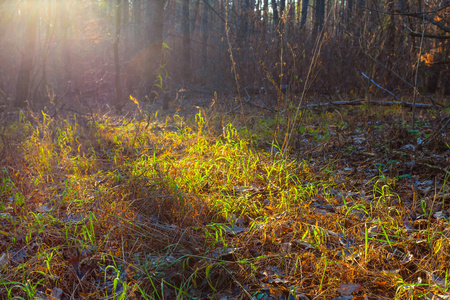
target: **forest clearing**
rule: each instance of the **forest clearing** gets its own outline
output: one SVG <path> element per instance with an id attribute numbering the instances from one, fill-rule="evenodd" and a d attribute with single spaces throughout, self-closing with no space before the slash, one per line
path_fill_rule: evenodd
<path id="1" fill-rule="evenodd" d="M 54 1 L 34 0 L 0 1 L 0 299 L 147 299 L 282 300 L 450 299 L 450 5 L 447 1 L 301 0 L 76 0 Z"/>
<path id="2" fill-rule="evenodd" d="M 2 192 L 1 239 L 2 295 L 44 299 L 73 299 L 405 299 L 423 296 L 427 299 L 448 295 L 449 212 L 448 169 L 450 157 L 448 134 L 438 133 L 445 120 L 437 111 L 420 112 L 415 132 L 410 130 L 410 112 L 398 106 L 366 109 L 348 106 L 307 112 L 290 151 L 282 151 L 281 146 L 273 143 L 275 133 L 284 134 L 288 121 L 265 114 L 245 118 L 217 113 L 213 109 L 203 109 L 191 116 L 147 114 L 135 108 L 133 117 L 112 117 L 107 114 L 55 119 L 47 115 L 21 114 L 19 121 L 2 128 Z"/>

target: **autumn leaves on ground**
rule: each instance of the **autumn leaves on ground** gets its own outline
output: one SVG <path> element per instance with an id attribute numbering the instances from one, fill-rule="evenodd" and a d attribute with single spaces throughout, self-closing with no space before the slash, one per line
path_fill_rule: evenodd
<path id="1" fill-rule="evenodd" d="M 410 111 L 395 106 L 385 108 L 344 107 L 306 112 L 293 123 L 288 115 L 255 113 L 246 117 L 217 113 L 212 106 L 184 116 L 177 113 L 162 115 L 136 107 L 126 118 L 106 114 L 68 115 L 63 118 L 53 118 L 45 113 L 22 112 L 2 123 L 1 136 L 0 292 L 2 299 L 188 299 L 423 299 L 444 299 L 449 296 L 450 280 L 449 208 L 450 150 L 447 110 L 419 111 L 413 131 Z M 288 150 L 274 140 L 283 141 L 286 135 L 291 142 Z M 295 124 L 295 133 L 287 130 L 287 124 Z"/>

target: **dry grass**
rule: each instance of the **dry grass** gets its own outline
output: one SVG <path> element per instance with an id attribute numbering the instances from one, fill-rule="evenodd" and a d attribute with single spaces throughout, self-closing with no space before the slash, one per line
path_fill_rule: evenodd
<path id="1" fill-rule="evenodd" d="M 298 123 L 295 144 L 290 153 L 281 153 L 273 149 L 273 131 L 282 133 L 285 122 L 266 116 L 251 117 L 245 121 L 219 115 L 206 115 L 204 110 L 191 117 L 168 116 L 161 122 L 156 114 L 150 117 L 148 126 L 143 111 L 137 110 L 136 117 L 129 119 L 93 116 L 95 121 L 72 118 L 57 120 L 43 114 L 21 113 L 15 122 L 6 124 L 1 143 L 0 294 L 2 299 L 270 299 L 333 299 L 413 299 L 435 295 L 448 295 L 450 259 L 448 205 L 449 154 L 448 129 L 420 152 L 415 141 L 432 135 L 446 116 L 431 112 L 419 116 L 418 131 L 411 131 L 408 122 L 411 115 L 397 107 L 370 112 L 359 107 L 341 110 L 310 112 Z"/>

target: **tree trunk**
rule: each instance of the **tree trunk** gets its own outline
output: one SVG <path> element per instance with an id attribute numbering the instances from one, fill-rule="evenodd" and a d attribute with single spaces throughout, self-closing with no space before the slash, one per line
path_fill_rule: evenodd
<path id="1" fill-rule="evenodd" d="M 207 58 L 208 39 L 209 35 L 209 24 L 208 26 L 209 19 L 208 21 L 209 13 L 208 0 L 204 0 L 203 3 L 202 24 L 202 45 L 203 43 L 202 52 L 202 59 L 203 71 L 206 72 L 206 69 L 208 65 Z"/>
<path id="2" fill-rule="evenodd" d="M 129 0 L 123 0 L 122 5 L 122 12 L 123 24 L 124 26 L 128 26 L 129 18 L 129 8 L 130 8 L 129 4 Z"/>
<path id="3" fill-rule="evenodd" d="M 275 28 L 277 27 L 279 23 L 279 19 L 278 8 L 277 0 L 272 0 L 272 1 L 273 17 L 274 26 Z"/>
<path id="4" fill-rule="evenodd" d="M 287 34 L 288 38 L 289 38 L 293 37 L 294 33 L 295 17 L 295 4 L 294 0 L 290 0 L 288 6 L 288 10 L 286 20 L 287 18 L 288 27 Z"/>
<path id="5" fill-rule="evenodd" d="M 143 57 L 146 57 L 139 63 L 143 64 L 143 74 L 142 74 L 144 90 L 144 94 L 148 96 L 153 92 L 155 92 L 155 84 L 156 76 L 160 75 L 159 69 L 161 65 L 162 56 L 163 34 L 163 22 L 165 1 L 160 0 L 144 1 L 143 3 L 146 3 L 145 14 L 145 25 L 146 47 L 141 52 Z M 158 85 L 161 82 L 157 79 Z M 162 89 L 165 87 L 161 86 L 159 87 Z"/>
<path id="6" fill-rule="evenodd" d="M 287 16 L 283 15 L 285 14 L 286 0 L 280 0 L 280 7 L 279 16 L 282 18 Z"/>
<path id="7" fill-rule="evenodd" d="M 242 49 L 245 42 L 245 40 L 248 35 L 248 29 L 249 19 L 251 16 L 252 11 L 250 9 L 250 4 L 249 0 L 243 0 L 242 3 L 240 17 L 239 24 L 240 22 L 240 27 L 238 31 L 237 41 L 238 47 Z"/>
<path id="8" fill-rule="evenodd" d="M 319 34 L 322 29 L 324 23 L 325 7 L 325 1 L 323 0 L 316 0 L 315 7 L 315 16 L 314 29 L 315 35 Z"/>
<path id="9" fill-rule="evenodd" d="M 153 62 L 149 70 L 149 80 L 152 85 L 152 90 L 157 90 L 157 94 L 161 94 L 165 89 L 165 78 L 162 77 L 163 75 L 160 69 L 163 64 L 163 36 L 164 16 L 164 12 L 165 0 L 154 0 L 154 12 L 152 26 L 153 27 L 149 29 L 153 32 L 153 38 L 151 43 L 157 46 L 155 47 L 151 47 L 157 49 L 153 55 L 157 57 L 151 61 Z M 167 110 L 169 103 L 169 99 L 167 97 L 163 97 L 163 101 L 162 108 Z M 157 76 L 161 76 L 159 80 Z"/>
<path id="10" fill-rule="evenodd" d="M 386 64 L 387 68 L 391 69 L 393 66 L 396 59 L 395 55 L 397 54 L 395 49 L 398 45 L 402 43 L 402 39 L 397 38 L 396 33 L 396 19 L 394 15 L 387 15 L 387 36 L 386 38 L 387 42 L 384 48 L 385 54 L 385 58 L 387 59 Z M 390 13 L 395 13 L 394 1 L 392 0 L 386 2 L 386 10 Z M 387 72 L 385 76 L 386 84 L 385 82 L 387 88 L 393 88 L 390 84 L 393 78 Z"/>
<path id="11" fill-rule="evenodd" d="M 347 18 L 346 23 L 347 21 L 347 27 L 350 22 L 352 17 L 354 4 L 354 0 L 347 0 Z"/>
<path id="12" fill-rule="evenodd" d="M 365 4 L 365 0 L 357 0 L 356 14 L 358 14 L 358 23 L 355 24 L 361 24 L 358 26 L 359 25 L 355 25 L 355 30 L 354 30 L 356 39 L 362 35 L 362 29 L 361 29 L 363 22 L 365 22 L 366 17 L 366 13 L 363 7 L 363 6 L 367 5 Z"/>
<path id="13" fill-rule="evenodd" d="M 56 28 L 55 24 L 57 24 L 57 15 L 55 11 L 56 7 L 50 2 L 40 4 L 43 10 L 44 14 L 41 19 L 46 20 L 41 24 L 46 26 L 40 26 L 40 31 L 39 36 L 45 37 L 44 41 L 40 43 L 41 55 L 41 59 L 40 59 L 42 67 L 40 71 L 41 77 L 38 82 L 34 89 L 32 97 L 35 101 L 38 99 L 43 100 L 41 96 L 45 93 L 46 95 L 50 95 L 50 91 L 47 91 L 48 86 L 47 71 L 47 64 L 51 50 L 51 42 L 54 38 Z M 49 96 L 52 105 L 56 105 L 56 102 L 58 98 L 54 96 Z M 57 94 L 57 91 L 52 90 L 51 93 L 56 92 Z"/>
<path id="14" fill-rule="evenodd" d="M 26 24 L 25 32 L 23 37 L 24 41 L 24 47 L 22 54 L 18 77 L 16 87 L 16 95 L 14 103 L 16 107 L 23 107 L 28 100 L 31 82 L 31 74 L 32 70 L 37 36 L 38 22 L 38 13 L 36 4 L 34 0 L 23 1 L 24 6 L 20 9 L 23 13 L 23 19 Z"/>
<path id="15" fill-rule="evenodd" d="M 263 16 L 264 24 L 267 24 L 268 22 L 268 0 L 264 0 L 263 7 Z"/>
<path id="16" fill-rule="evenodd" d="M 122 102 L 122 96 L 121 79 L 120 72 L 119 49 L 120 34 L 121 24 L 121 0 L 116 0 L 116 8 L 115 13 L 116 13 L 115 17 L 116 21 L 115 28 L 115 38 L 113 46 L 113 50 L 115 70 L 115 99 L 114 104 L 116 111 L 120 112 L 123 105 Z"/>
<path id="17" fill-rule="evenodd" d="M 134 52 L 137 53 L 142 47 L 142 9 L 141 0 L 134 0 L 133 3 L 133 15 L 134 23 L 133 21 L 134 43 L 135 47 L 134 48 Z"/>
<path id="18" fill-rule="evenodd" d="M 301 28 L 303 28 L 305 26 L 307 19 L 309 3 L 309 0 L 302 0 L 301 20 L 300 27 Z"/>
<path id="19" fill-rule="evenodd" d="M 123 51 L 122 56 L 123 57 L 127 59 L 128 58 L 130 54 L 129 52 L 131 43 L 130 42 L 130 22 L 129 24 L 130 16 L 130 5 L 129 0 L 122 0 L 121 7 L 122 5 L 122 27 L 121 31 L 122 47 Z"/>
<path id="20" fill-rule="evenodd" d="M 61 45 L 61 49 L 59 53 L 61 61 L 64 67 L 63 68 L 61 76 L 68 85 L 72 85 L 67 88 L 71 91 L 74 91 L 74 87 L 75 83 L 70 82 L 72 77 L 71 58 L 71 50 L 68 39 L 70 23 L 70 19 L 68 19 L 68 14 L 67 10 L 65 6 L 66 5 L 65 0 L 59 0 L 57 3 L 58 6 L 57 13 L 59 20 L 59 35 L 62 40 Z"/>
<path id="21" fill-rule="evenodd" d="M 158 43 L 160 46 L 160 50 L 158 55 L 161 56 L 162 48 L 163 36 L 164 14 L 164 9 L 165 1 L 161 0 L 154 0 L 155 4 L 155 12 L 153 18 L 153 25 L 150 29 L 153 33 L 153 37 L 151 41 L 151 43 Z"/>
<path id="22" fill-rule="evenodd" d="M 183 41 L 183 67 L 182 65 L 183 73 L 183 81 L 185 85 L 189 82 L 190 74 L 190 61 L 191 57 L 190 52 L 190 13 L 189 0 L 182 0 L 182 19 Z"/>

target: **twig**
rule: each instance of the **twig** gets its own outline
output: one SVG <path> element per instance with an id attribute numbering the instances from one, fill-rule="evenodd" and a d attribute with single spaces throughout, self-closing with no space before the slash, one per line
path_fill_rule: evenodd
<path id="1" fill-rule="evenodd" d="M 438 166 L 429 164 L 424 162 L 416 162 L 416 164 L 428 167 L 429 168 L 441 171 L 446 174 L 450 176 L 450 172 L 443 168 Z M 397 150 L 393 150 L 392 153 L 402 156 L 405 156 L 411 158 L 415 158 L 414 156 L 406 152 L 399 151 Z"/>
<path id="2" fill-rule="evenodd" d="M 431 11 L 424 11 L 419 13 L 402 11 L 398 10 L 395 12 L 391 12 L 377 9 L 365 6 L 361 4 L 357 3 L 357 5 L 364 9 L 390 15 L 409 16 L 418 16 L 421 14 L 431 14 L 436 13 L 447 8 L 448 7 L 450 7 L 450 4 L 447 4 L 441 7 Z"/>
<path id="3" fill-rule="evenodd" d="M 229 114 L 235 111 L 245 104 L 250 103 L 248 102 L 252 99 L 250 98 L 245 97 L 246 101 L 244 102 L 243 102 L 225 114 Z"/>
<path id="4" fill-rule="evenodd" d="M 433 169 L 439 170 L 450 176 L 450 171 L 448 171 L 445 169 L 441 167 L 435 165 L 431 165 L 427 163 L 425 163 L 417 162 L 418 165 L 426 166 L 427 167 Z"/>
<path id="5" fill-rule="evenodd" d="M 427 139 L 427 140 L 422 143 L 422 146 L 426 146 L 427 145 L 441 133 L 447 126 L 450 122 L 450 117 L 449 117 L 444 125 L 432 136 Z"/>
<path id="6" fill-rule="evenodd" d="M 440 35 L 428 34 L 424 34 L 420 32 L 416 32 L 411 29 L 412 28 L 407 27 L 407 28 L 410 32 L 410 35 L 413 36 L 418 37 L 422 37 L 422 36 L 427 38 L 440 39 L 450 39 L 450 35 Z"/>
<path id="7" fill-rule="evenodd" d="M 278 113 L 278 110 L 268 107 L 260 105 L 250 102 L 245 102 L 256 107 L 268 110 L 276 113 L 277 111 Z"/>
<path id="8" fill-rule="evenodd" d="M 75 112 L 77 114 L 84 116 L 91 116 L 91 114 L 81 112 L 75 109 L 68 107 L 70 108 L 65 108 L 65 110 Z"/>
<path id="9" fill-rule="evenodd" d="M 363 151 L 364 152 L 356 152 L 356 153 L 368 156 L 375 157 L 376 157 L 376 154 L 371 152 L 367 152 Z"/>
<path id="10" fill-rule="evenodd" d="M 435 19 L 428 17 L 430 16 L 426 16 L 426 13 L 411 13 L 403 11 L 397 11 L 399 12 L 403 15 L 423 19 L 423 23 L 425 23 L 425 20 L 432 24 L 436 26 L 445 32 L 450 32 L 450 27 L 445 26 L 442 22 L 434 20 Z M 423 28 L 423 31 L 425 31 L 425 28 Z M 450 5 L 447 5 L 448 8 Z M 424 7 L 424 2 L 423 5 Z"/>
<path id="11" fill-rule="evenodd" d="M 203 0 L 204 3 L 208 6 L 210 10 L 214 12 L 219 18 L 222 22 L 226 23 L 226 22 L 225 18 L 216 11 L 208 2 L 209 1 Z"/>
<path id="12" fill-rule="evenodd" d="M 368 77 L 364 72 L 361 72 L 362 75 L 369 80 L 376 86 L 382 90 L 388 93 L 392 96 L 394 97 L 394 99 L 399 101 L 400 99 L 392 92 L 382 87 L 373 80 Z"/>
<path id="13" fill-rule="evenodd" d="M 301 156 L 303 157 L 319 148 L 320 147 L 325 146 L 328 142 L 329 141 L 324 141 L 326 142 L 323 142 L 316 146 L 311 149 L 308 150 L 302 153 L 303 154 L 298 156 L 300 157 Z"/>
<path id="14" fill-rule="evenodd" d="M 236 64 L 233 53 L 229 34 L 230 30 L 228 26 L 228 4 L 226 7 L 226 14 L 225 31 L 228 44 L 228 51 L 230 55 L 232 73 L 233 73 L 235 81 L 237 88 L 239 101 L 240 103 L 240 107 L 242 108 L 241 113 L 245 121 L 245 116 L 244 112 L 243 103 L 241 95 L 240 86 L 238 79 L 238 75 L 236 67 Z"/>

